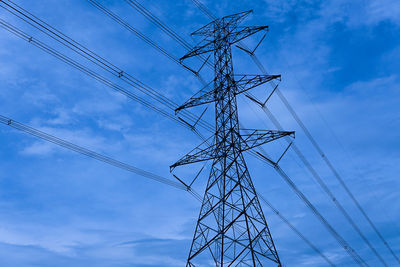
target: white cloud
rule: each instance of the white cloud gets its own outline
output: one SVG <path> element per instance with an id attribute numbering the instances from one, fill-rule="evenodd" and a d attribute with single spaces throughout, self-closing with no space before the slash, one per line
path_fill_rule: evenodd
<path id="1" fill-rule="evenodd" d="M 395 24 L 400 24 L 400 19 L 398 15 L 400 12 L 400 3 L 396 0 L 369 0 L 365 1 L 361 0 L 348 1 L 344 0 L 334 0 L 322 1 L 308 0 L 298 1 L 292 0 L 288 1 L 270 0 L 265 0 L 266 5 L 265 16 L 276 22 L 283 22 L 292 19 L 294 14 L 298 20 L 308 23 L 311 20 L 316 20 L 321 26 L 326 27 L 337 22 L 341 22 L 346 23 L 348 27 L 370 26 L 378 24 L 383 21 L 389 21 Z M 302 25 L 302 27 L 307 25 Z"/>
<path id="2" fill-rule="evenodd" d="M 21 152 L 24 155 L 31 155 L 29 156 L 36 155 L 34 156 L 41 155 L 48 155 L 53 154 L 57 147 L 53 144 L 50 143 L 46 141 L 36 141 L 26 147 L 23 148 Z"/>
<path id="3" fill-rule="evenodd" d="M 396 117 L 398 78 L 395 74 L 356 81 L 340 92 L 328 92 L 323 82 L 326 73 L 338 71 L 341 66 L 330 64 L 328 57 L 332 48 L 321 39 L 335 22 L 341 22 L 350 27 L 373 25 L 383 21 L 398 22 L 398 1 L 368 1 L 364 7 L 357 1 L 268 1 L 269 9 L 265 10 L 268 17 L 282 23 L 290 12 L 295 12 L 301 23 L 292 31 L 283 28 L 275 58 L 267 63 L 279 62 L 273 67 L 285 70 L 285 66 L 279 65 L 284 55 L 297 78 L 284 75 L 284 81 L 281 88 L 302 118 L 336 162 L 344 161 L 342 153 L 316 117 L 314 108 L 296 86 L 299 80 L 307 86 L 315 103 L 347 146 L 355 147 L 361 152 L 355 162 L 377 166 L 372 170 L 366 168 L 362 176 L 363 186 L 371 182 L 379 200 L 391 214 L 397 211 L 397 205 L 385 205 L 396 199 L 396 192 L 388 192 L 387 187 L 396 188 L 396 164 L 383 165 L 376 159 L 377 151 L 383 151 L 382 129 L 379 123 L 372 124 L 367 112 L 373 111 L 376 121 Z M 94 199 L 102 206 L 110 205 L 89 223 L 80 222 L 56 227 L 49 226 L 45 217 L 37 225 L 31 225 L 32 215 L 17 220 L 15 227 L 6 229 L 4 222 L 0 226 L 0 242 L 21 246 L 34 246 L 84 261 L 80 256 L 116 263 L 126 262 L 138 264 L 151 262 L 155 265 L 164 265 L 168 262 L 172 266 L 184 265 L 183 261 L 153 250 L 156 242 L 147 250 L 139 244 L 123 248 L 110 246 L 126 240 L 137 240 L 144 237 L 172 239 L 171 246 L 184 240 L 186 251 L 192 237 L 198 206 L 172 192 L 162 190 L 128 174 L 120 178 L 117 171 L 106 172 L 97 165 L 88 163 L 80 163 L 80 168 L 74 169 L 66 156 L 65 169 L 59 173 L 35 172 L 34 179 L 46 181 L 41 188 L 15 185 L 19 193 L 31 196 L 37 194 L 41 197 L 52 191 L 55 180 L 52 175 L 69 175 L 68 181 L 51 196 L 31 202 L 24 199 L 6 199 L 7 203 L 17 203 L 24 207 L 29 203 L 43 208 L 38 213 L 43 215 L 49 213 L 50 206 L 57 206 L 57 201 L 65 194 L 72 195 L 80 193 L 85 197 L 64 201 L 69 206 L 79 206 L 82 213 L 92 214 L 94 207 L 86 204 Z M 26 79 L 25 83 L 36 84 L 33 90 L 20 94 L 23 83 L 15 83 L 20 90 L 14 94 L 14 99 L 19 99 L 18 110 L 13 105 L 9 106 L 34 126 L 42 130 L 96 151 L 113 154 L 134 163 L 141 162 L 155 172 L 168 173 L 168 166 L 200 142 L 186 139 L 169 124 L 160 123 L 153 114 L 135 104 L 126 109 L 126 97 L 105 92 L 110 89 L 93 84 L 94 90 L 80 79 L 70 79 L 70 73 L 61 68 L 51 75 Z M 128 64 L 146 78 L 162 85 L 163 93 L 174 99 L 184 100 L 200 87 L 184 75 L 164 74 L 166 79 L 162 81 L 154 80 L 160 70 L 159 61 L 153 62 L 145 58 L 144 66 L 140 62 L 145 56 L 153 54 L 128 44 L 132 39 L 123 39 L 124 35 L 113 34 L 114 25 L 104 18 L 104 23 L 97 24 L 82 17 L 86 28 L 73 36 L 78 40 L 82 38 L 109 56 Z M 343 252 L 325 240 L 325 234 L 300 207 L 302 203 L 292 202 L 285 187 L 278 183 L 276 177 L 260 182 L 264 188 L 272 189 L 278 208 L 288 206 L 289 218 L 298 218 L 296 224 L 316 235 L 324 246 L 325 253 L 336 262 L 341 263 Z M 22 149 L 23 155 L 51 155 L 59 149 L 51 144 L 35 141 Z M 9 172 L 1 179 L 2 184 L 9 175 L 19 177 L 32 169 L 22 160 L 15 160 L 11 169 L 4 163 Z M 346 176 L 357 194 L 370 210 L 380 212 L 372 203 L 370 192 L 360 189 L 351 176 Z M 275 114 L 279 114 L 284 126 L 291 130 L 294 122 L 274 98 L 271 103 Z M 287 242 L 287 255 L 292 253 L 292 236 L 279 220 L 274 230 L 278 229 L 278 237 Z M 25 64 L 0 64 L 13 74 L 20 72 L 22 77 L 32 72 Z M 304 178 L 308 175 L 294 172 L 302 187 L 313 192 L 312 183 Z M 81 22 L 78 11 L 76 20 L 69 24 L 69 15 L 64 15 L 62 24 L 72 31 Z M 300 265 L 317 265 L 321 259 L 308 255 L 301 258 Z M 47 91 L 45 83 L 38 83 L 39 78 L 61 86 L 60 90 Z M 383 139 L 391 140 L 397 132 L 397 121 L 392 121 L 391 129 Z M 71 209 L 64 214 L 50 214 L 59 220 L 71 220 Z M 240 113 L 256 124 L 257 120 L 249 109 L 243 109 Z M 21 212 L 21 206 L 3 208 L 2 214 L 9 217 L 10 211 Z M 354 166 L 349 162 L 344 162 L 346 174 L 351 174 Z M 105 29 L 105 35 L 89 32 L 91 22 L 99 32 Z M 302 135 L 298 135 L 297 144 L 310 146 Z M 50 171 L 55 163 L 51 160 L 40 166 Z M 4 186 L 1 195 L 3 199 L 12 187 Z M 325 206 L 324 197 L 320 195 L 313 196 Z M 34 112 L 34 108 L 48 112 L 43 116 Z M 121 44 L 122 48 L 109 46 L 111 41 Z M 64 101 L 62 107 L 54 108 L 49 105 L 59 105 L 60 99 Z M 132 11 L 115 6 L 128 15 Z M 387 56 L 387 60 L 394 58 L 399 52 L 393 51 L 394 55 Z M 4 97 L 3 108 L 11 100 Z M 5 49 L 0 48 L 0 56 L 6 53 Z M 51 17 L 57 22 L 57 11 Z M 54 8 L 63 9 L 62 5 L 55 4 Z M 43 73 L 53 66 L 44 66 Z M 265 172 L 261 167 L 253 172 Z M 377 172 L 381 175 L 378 180 L 374 177 Z M 227 2 L 219 6 L 231 7 Z M 372 147 L 370 140 L 374 140 L 376 147 Z M 107 221 L 106 226 L 97 221 Z M 160 247 L 169 249 L 169 244 Z M 14 142 L 18 142 L 17 138 L 10 138 Z M 392 153 L 396 149 L 386 149 Z M 221 13 L 230 11 L 224 8 Z M 97 42 L 104 39 L 107 43 Z M 70 7 L 76 2 L 69 2 Z M 19 46 L 17 51 L 24 51 Z M 142 21 L 141 26 L 148 25 Z M 14 153 L 10 150 L 11 159 Z"/>
<path id="4" fill-rule="evenodd" d="M 375 24 L 385 20 L 387 20 L 400 25 L 400 2 L 396 0 L 371 0 L 366 6 L 368 17 L 368 22 L 372 24 Z"/>

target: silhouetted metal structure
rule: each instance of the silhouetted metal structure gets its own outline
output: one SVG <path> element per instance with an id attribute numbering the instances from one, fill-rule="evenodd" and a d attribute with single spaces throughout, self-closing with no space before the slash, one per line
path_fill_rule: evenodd
<path id="1" fill-rule="evenodd" d="M 192 34 L 205 36 L 204 40 L 185 55 L 180 60 L 207 53 L 213 53 L 215 74 L 213 89 L 205 88 L 191 98 L 175 111 L 208 103 L 215 102 L 215 111 L 216 127 L 215 134 L 170 167 L 173 169 L 178 166 L 212 159 L 212 165 L 187 263 L 187 266 L 196 266 L 213 262 L 218 266 L 282 266 L 248 170 L 242 152 L 249 150 L 287 135 L 292 135 L 294 132 L 239 129 L 238 114 L 236 96 L 253 88 L 274 79 L 280 79 L 280 75 L 234 75 L 233 70 L 231 46 L 235 43 L 258 32 L 268 30 L 267 26 L 242 27 L 237 25 L 252 11 L 247 11 L 217 19 L 196 31 Z"/>

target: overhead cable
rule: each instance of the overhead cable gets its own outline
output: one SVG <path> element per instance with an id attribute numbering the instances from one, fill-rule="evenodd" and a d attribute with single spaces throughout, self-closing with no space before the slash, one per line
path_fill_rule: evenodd
<path id="1" fill-rule="evenodd" d="M 140 168 L 122 162 L 82 147 L 39 130 L 23 124 L 12 119 L 11 118 L 0 115 L 0 123 L 36 137 L 60 146 L 78 153 L 100 161 L 113 166 L 139 175 L 175 188 L 189 192 L 194 197 L 200 202 L 202 201 L 201 196 L 194 190 L 172 180 L 144 170 Z M 332 266 L 335 266 L 321 251 L 316 248 L 314 244 L 310 241 L 293 225 L 269 202 L 264 197 L 260 196 L 263 202 L 267 204 L 281 220 L 287 224 L 293 231 Z"/>
<path id="2" fill-rule="evenodd" d="M 45 52 L 53 56 L 76 69 L 118 92 L 139 103 L 174 121 L 183 126 L 187 127 L 184 123 L 177 119 L 174 115 L 167 112 L 155 106 L 141 97 L 118 85 L 112 82 L 103 76 L 86 67 L 82 65 L 51 47 L 22 31 L 13 25 L 7 22 L 0 18 L 0 27 L 1 27 L 22 39 L 39 48 Z"/>
<path id="3" fill-rule="evenodd" d="M 135 3 L 136 8 L 138 8 L 144 13 L 146 17 L 150 18 L 151 21 L 156 21 L 156 23 L 155 24 L 160 26 L 161 27 L 161 21 L 149 11 L 142 6 L 140 8 L 138 6 L 141 4 Z M 126 2 L 128 2 L 132 3 L 133 2 L 137 2 L 135 1 L 130 0 Z M 166 29 L 164 28 L 167 26 L 163 26 L 166 24 L 163 24 L 162 28 Z M 181 41 L 183 38 L 180 37 Z M 176 32 L 175 35 L 177 35 Z M 346 214 L 348 215 L 347 212 Z M 342 207 L 341 205 L 340 207 Z M 146 11 L 143 11 L 144 10 Z"/>
<path id="4" fill-rule="evenodd" d="M 276 92 L 279 98 L 299 125 L 321 157 L 327 165 L 346 192 L 360 211 L 364 217 L 368 222 L 372 228 L 399 264 L 400 260 L 378 229 L 354 195 L 346 184 L 344 180 L 333 165 L 327 156 L 323 151 L 310 132 L 288 101 L 281 91 L 282 90 L 277 89 Z M 211 19 L 215 19 L 215 17 L 209 9 L 202 3 L 198 0 L 192 0 L 193 3 L 206 15 Z M 262 63 L 254 53 L 251 53 L 250 55 L 254 62 L 262 72 L 264 74 L 269 75 Z M 367 240 L 368 245 L 373 252 L 384 265 L 388 266 L 382 257 L 371 244 Z M 271 86 L 275 87 L 276 86 L 272 80 Z M 246 47 L 242 42 L 240 45 Z"/>
<path id="5" fill-rule="evenodd" d="M 31 43 L 32 39 L 33 38 L 28 37 L 27 41 L 30 41 Z"/>
<path id="6" fill-rule="evenodd" d="M 119 78 L 131 86 L 162 104 L 173 110 L 177 109 L 178 104 L 160 93 L 156 90 L 145 84 L 128 73 L 92 51 L 59 31 L 18 5 L 10 1 L 4 1 L 0 0 L 0 6 L 9 12 L 47 35 L 58 42 L 82 56 L 88 60 L 102 68 L 116 77 Z M 195 122 L 198 118 L 190 112 L 186 111 L 181 114 L 186 116 L 188 120 Z M 199 123 L 206 127 L 211 127 L 203 121 L 199 121 Z"/>
<path id="7" fill-rule="evenodd" d="M 186 191 L 186 188 L 181 184 L 175 181 L 169 179 L 133 166 L 111 158 L 74 144 L 59 138 L 23 124 L 4 116 L 0 115 L 0 123 L 11 127 L 18 130 L 29 134 L 52 143 L 84 155 L 89 157 L 103 162 L 139 175 L 173 187 Z"/>

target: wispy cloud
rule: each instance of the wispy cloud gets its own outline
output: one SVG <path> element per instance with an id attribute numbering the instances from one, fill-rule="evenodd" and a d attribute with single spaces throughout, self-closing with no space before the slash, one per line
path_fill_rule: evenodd
<path id="1" fill-rule="evenodd" d="M 280 88 L 301 117 L 389 241 L 398 250 L 398 230 L 399 190 L 398 173 L 399 89 L 398 63 L 400 56 L 400 41 L 397 35 L 399 24 L 399 0 L 341 1 L 279 1 L 275 0 L 251 1 L 226 1 L 204 1 L 217 14 L 228 14 L 251 8 L 256 9 L 250 24 L 270 24 L 270 34 L 256 52 L 269 71 L 282 74 L 283 79 Z M 188 253 L 200 204 L 187 194 L 68 152 L 53 145 L 24 136 L 4 127 L 0 132 L 0 211 L 0 266 L 183 266 Z M 96 82 L 1 30 L 0 39 L 0 113 L 66 140 L 170 178 L 169 165 L 201 142 L 191 132 Z M 20 0 L 20 4 L 101 55 L 178 103 L 182 103 L 201 87 L 197 80 L 84 2 L 80 1 L 47 1 L 43 3 Z M 245 154 L 258 191 L 262 193 L 333 261 L 342 266 L 351 266 L 351 261 L 312 215 L 272 170 Z M 281 162 L 295 181 L 354 248 L 375 267 L 376 261 L 301 165 L 291 150 Z M 268 105 L 286 130 L 296 130 L 296 142 L 340 199 L 360 223 L 363 230 L 389 262 L 393 262 L 390 255 L 358 213 L 310 145 L 301 130 L 279 100 L 274 95 Z M 324 262 L 265 207 L 265 212 L 282 258 L 288 266 L 324 266 Z M 170 25 L 185 32 L 191 32 L 208 21 L 190 2 L 157 1 L 148 6 Z M 182 49 L 124 3 L 108 1 L 106 5 L 178 56 L 184 53 Z M 263 112 L 239 99 L 240 115 L 246 126 L 274 129 Z M 85 64 L 90 63 L 1 10 L 2 16 Z M 244 53 L 234 53 L 235 71 L 258 72 Z M 95 66 L 89 65 L 122 86 L 130 87 Z M 189 167 L 180 170 L 189 177 L 198 169 Z M 203 185 L 209 173 L 203 173 L 198 186 Z M 213 115 L 211 106 L 207 115 L 213 125 Z M 263 88 L 265 96 L 271 90 Z"/>

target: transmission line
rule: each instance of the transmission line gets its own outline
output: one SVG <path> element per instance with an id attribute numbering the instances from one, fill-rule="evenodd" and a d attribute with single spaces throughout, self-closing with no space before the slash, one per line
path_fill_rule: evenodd
<path id="1" fill-rule="evenodd" d="M 277 163 L 274 167 L 278 173 L 288 184 L 297 195 L 310 209 L 314 214 L 334 237 L 335 237 L 336 241 L 340 244 L 353 259 L 357 263 L 361 266 L 369 266 L 358 254 L 339 234 L 325 218 L 315 207 L 308 199 L 293 182 L 287 174 L 282 170 Z"/>
<path id="2" fill-rule="evenodd" d="M 293 231 L 306 243 L 318 254 L 330 265 L 332 266 L 336 266 L 316 247 L 316 246 L 305 236 L 295 228 L 295 226 L 289 222 L 287 218 L 282 215 L 274 206 L 261 195 L 258 195 L 262 202 L 266 204 L 277 216 L 289 226 L 292 230 Z"/>
<path id="3" fill-rule="evenodd" d="M 162 47 L 158 45 L 147 36 L 142 33 L 135 28 L 127 22 L 104 6 L 99 3 L 98 1 L 94 0 L 86 0 L 92 5 L 97 8 L 112 19 L 143 40 L 157 50 L 163 54 L 168 58 L 176 62 L 174 59 L 177 58 Z M 205 87 L 209 86 L 209 83 L 206 83 L 199 73 L 192 70 L 190 73 L 194 75 Z M 193 125 L 189 125 L 191 129 L 197 135 L 198 135 L 204 142 L 205 138 L 201 136 Z M 263 159 L 257 154 L 253 151 L 248 152 L 253 156 L 261 160 Z M 212 126 L 206 122 L 202 125 L 207 125 L 206 129 L 211 132 Z M 178 60 L 178 64 L 183 68 L 188 69 L 188 67 L 183 64 Z M 204 122 L 200 117 L 195 124 L 199 122 Z M 148 10 L 148 14 L 154 17 L 149 11 Z M 164 24 L 166 28 L 170 28 Z M 181 37 L 180 38 L 181 40 L 185 40 Z M 186 109 L 181 112 L 186 112 Z M 161 21 L 158 18 L 157 21 Z M 187 42 L 185 43 L 189 46 Z"/>
<path id="4" fill-rule="evenodd" d="M 105 78 L 105 77 L 82 65 L 70 58 L 62 54 L 56 50 L 40 41 L 27 34 L 13 25 L 1 19 L 0 20 L 0 26 L 12 33 L 18 37 L 34 45 L 53 56 L 62 61 L 91 77 L 111 88 L 125 95 L 129 98 L 134 100 L 148 108 L 149 108 L 176 122 L 180 125 L 190 129 L 198 136 L 205 141 L 205 138 L 192 126 L 185 122 L 178 119 L 174 116 L 157 107 L 126 89 L 118 85 L 113 83 Z M 194 121 L 195 117 L 198 125 L 211 132 L 212 127 L 210 124 L 203 122 L 193 115 L 190 117 L 186 114 L 192 114 L 187 112 L 182 112 L 183 117 L 190 121 Z M 168 107 L 173 111 L 176 110 L 171 107 Z"/>
<path id="5" fill-rule="evenodd" d="M 140 4 L 136 3 L 135 6 L 138 10 L 142 14 L 164 30 L 166 29 L 170 29 L 155 16 L 149 11 L 142 6 L 139 8 Z M 344 212 L 346 218 L 351 220 L 350 221 L 350 222 L 363 239 L 367 244 L 372 249 L 375 254 L 377 254 L 375 249 L 373 248 L 369 242 L 361 232 L 359 229 L 352 220 L 348 214 L 343 208 L 336 200 L 333 196 L 332 199 L 334 199 L 335 204 L 336 204 L 341 212 Z M 376 256 L 378 256 L 380 260 L 384 260 L 378 255 Z M 132 1 L 130 0 L 126 2 L 135 2 L 137 1 Z M 170 36 L 176 40 L 176 38 L 171 35 Z M 179 37 L 180 40 L 183 40 L 183 38 Z M 325 189 L 328 189 L 325 185 Z M 176 32 L 174 35 L 177 36 Z M 330 190 L 329 193 L 331 193 Z"/>
<path id="6" fill-rule="evenodd" d="M 100 82 L 114 90 L 143 105 L 144 106 L 153 110 L 167 118 L 168 118 L 182 126 L 191 130 L 199 137 L 203 140 L 205 139 L 195 128 L 180 120 L 176 118 L 176 117 L 157 107 L 126 89 L 106 79 L 105 77 L 82 65 L 70 58 L 62 54 L 56 50 L 40 41 L 27 34 L 11 24 L 1 19 L 0 20 L 0 26 L 18 37 L 34 45 L 42 50 L 47 53 L 53 56 L 76 69 Z M 210 130 L 210 127 L 206 128 L 203 126 L 206 129 Z"/>
<path id="7" fill-rule="evenodd" d="M 47 45 L 22 31 L 16 27 L 9 23 L 1 19 L 0 20 L 0 27 L 1 27 L 10 32 L 16 36 L 26 41 L 67 64 L 107 86 L 131 99 L 132 99 L 141 104 L 172 120 L 185 127 L 188 126 L 174 116 L 159 108 L 155 106 L 149 102 L 126 89 L 112 82 L 99 74 L 84 66 Z"/>
<path id="8" fill-rule="evenodd" d="M 139 175 L 156 181 L 182 190 L 186 190 L 186 188 L 181 184 L 177 182 L 144 170 L 111 158 L 92 151 L 56 137 L 13 120 L 7 117 L 0 115 L 0 123 L 4 124 L 18 130 L 29 134 L 52 143 L 84 155 L 89 157 L 103 162 Z"/>
<path id="9" fill-rule="evenodd" d="M 179 64 L 179 62 L 178 58 L 174 56 L 167 51 L 152 40 L 142 33 L 137 29 L 133 27 L 128 23 L 120 17 L 118 16 L 96 0 L 87 0 L 90 4 L 101 11 L 115 21 L 140 38 L 148 44 L 173 61 Z"/>
<path id="10" fill-rule="evenodd" d="M 148 19 L 154 24 L 158 27 L 160 28 L 171 37 L 175 40 L 183 47 L 187 50 L 190 50 L 192 47 L 188 42 L 164 23 L 136 0 L 125 0 L 128 4 Z"/>
<path id="11" fill-rule="evenodd" d="M 106 14 L 107 14 L 107 13 L 106 12 Z"/>
<path id="12" fill-rule="evenodd" d="M 184 48 L 189 51 L 192 47 L 193 46 L 189 43 L 181 36 L 169 27 L 156 16 L 153 14 L 136 0 L 125 0 L 130 6 L 140 13 L 154 24 L 154 25 L 158 27 L 169 36 L 177 42 Z M 203 55 L 198 55 L 197 57 L 203 60 L 210 67 L 212 67 L 212 64 L 205 59 Z"/>
<path id="13" fill-rule="evenodd" d="M 372 245 L 364 234 L 341 204 L 320 176 L 312 166 L 310 162 L 307 160 L 305 156 L 297 146 L 297 145 L 292 142 L 291 147 L 309 171 L 320 186 L 327 195 L 343 215 L 353 228 L 367 245 L 375 255 L 381 262 L 383 265 L 387 266 L 387 264 L 382 257 L 376 250 Z M 281 125 L 265 105 L 263 108 L 264 111 L 273 123 L 278 129 L 282 129 Z M 292 141 L 285 139 L 290 143 Z"/>
<path id="14" fill-rule="evenodd" d="M 82 147 L 39 130 L 28 126 L 4 116 L 0 115 L 0 123 L 36 137 L 60 146 L 78 153 L 100 161 L 107 164 L 117 167 L 144 177 L 164 184 L 188 192 L 199 201 L 201 202 L 201 196 L 194 190 L 185 186 L 182 184 L 169 179 L 122 162 Z M 260 199 L 271 208 L 276 215 L 285 223 L 304 241 L 330 265 L 335 266 L 327 257 L 292 224 L 269 202 L 264 197 L 260 196 Z"/>
<path id="15" fill-rule="evenodd" d="M 86 0 L 91 4 L 98 9 L 115 21 L 140 38 L 167 57 L 175 62 L 174 58 L 176 58 L 172 54 L 162 47 L 158 45 L 147 36 L 139 31 L 127 22 L 104 6 L 99 3 L 98 1 L 94 0 Z M 194 75 L 205 87 L 209 86 L 209 82 L 207 84 L 198 72 L 191 71 L 190 73 Z M 204 141 L 206 138 L 202 137 L 193 125 L 190 125 L 191 130 L 197 135 Z M 212 132 L 212 126 L 206 122 L 200 124 L 207 130 Z M 261 160 L 263 159 L 257 154 L 253 151 L 248 152 L 253 156 Z M 179 65 L 184 68 L 187 69 L 185 65 L 178 61 Z M 204 122 L 201 118 L 196 122 Z M 185 114 L 186 110 L 180 111 Z M 179 39 L 184 40 L 183 37 Z M 150 12 L 149 14 L 151 14 L 153 18 L 153 16 Z M 203 126 L 206 125 L 206 127 Z"/>
<path id="16" fill-rule="evenodd" d="M 178 60 L 178 58 L 164 48 L 159 45 L 150 38 L 131 25 L 109 9 L 100 3 L 96 0 L 87 0 L 90 4 L 102 12 L 116 22 L 125 28 L 130 32 L 138 37 L 146 43 L 171 60 L 177 64 L 185 70 L 190 72 L 192 74 L 197 78 L 198 78 L 202 85 L 206 85 L 207 84 L 198 72 L 188 67 Z"/>
<path id="17" fill-rule="evenodd" d="M 32 42 L 34 39 L 32 37 L 28 36 L 23 36 L 26 37 L 22 39 L 26 39 L 28 42 Z M 30 24 L 32 25 L 31 22 Z M 20 35 L 19 37 L 21 37 Z M 18 34 L 17 35 L 18 37 Z"/>
<path id="18" fill-rule="evenodd" d="M 277 95 L 301 128 L 318 153 L 327 165 L 346 192 L 350 197 L 359 210 L 375 232 L 399 264 L 400 260 L 391 247 L 380 232 L 376 226 L 367 214 L 364 209 L 349 188 L 344 181 L 344 180 L 333 165 L 327 156 L 323 151 L 310 132 L 283 94 L 278 88 L 276 91 Z M 198 0 L 192 0 L 193 3 L 208 17 L 213 20 L 216 18 L 208 8 L 202 3 Z M 254 62 L 262 72 L 264 74 L 268 74 L 268 73 L 263 65 L 256 55 L 254 53 L 249 53 Z M 387 266 L 383 259 L 376 251 L 372 246 L 368 245 L 374 253 L 385 266 Z M 270 85 L 274 87 L 276 86 L 272 80 Z M 240 45 L 246 47 L 242 42 Z M 321 117 L 323 115 L 319 113 Z M 249 51 L 251 49 L 246 49 Z M 368 241 L 365 243 L 369 243 Z"/>
<path id="19" fill-rule="evenodd" d="M 159 45 L 151 39 L 135 28 L 126 21 L 111 11 L 103 5 L 97 1 L 95 0 L 87 0 L 90 4 L 108 16 L 116 22 L 121 25 L 129 31 L 134 34 L 145 42 L 152 47 L 171 60 L 185 69 L 193 73 L 194 73 L 194 71 L 190 69 L 180 62 L 177 57 L 173 55 L 165 49 Z"/>
<path id="20" fill-rule="evenodd" d="M 375 224 L 366 212 L 350 189 L 346 184 L 344 180 L 333 165 L 314 138 L 295 112 L 285 97 L 280 90 L 276 90 L 277 94 L 288 109 L 291 113 L 306 135 L 327 165 L 346 192 L 367 221 L 371 227 L 381 240 L 392 255 L 396 259 L 399 264 L 400 260 L 386 240 L 380 232 Z"/>
<path id="21" fill-rule="evenodd" d="M 215 20 L 216 18 L 208 8 L 201 2 L 197 0 L 192 0 L 193 3 L 207 16 L 212 20 Z"/>
<path id="22" fill-rule="evenodd" d="M 297 186 L 293 181 L 282 169 L 277 162 L 274 162 L 268 157 L 264 155 L 268 155 L 261 147 L 260 149 L 259 149 L 262 153 L 256 152 L 261 156 L 263 161 L 274 168 L 276 171 L 296 194 L 305 204 L 312 212 L 314 215 L 323 225 L 339 244 L 359 266 L 369 266 L 365 261 L 344 239 L 333 227 L 326 219 L 316 208 L 311 202 Z"/>
<path id="23" fill-rule="evenodd" d="M 153 105 L 149 102 L 126 89 L 118 85 L 113 83 L 104 77 L 90 69 L 82 65 L 70 58 L 62 54 L 53 48 L 41 42 L 4 20 L 0 20 L 0 26 L 9 31 L 18 37 L 34 45 L 71 66 L 77 69 L 93 78 L 117 91 L 153 110 L 174 121 L 183 126 L 188 127 L 185 123 L 178 119 L 173 115 L 168 113 Z M 181 115 L 188 120 L 197 122 L 198 118 L 188 112 L 185 112 Z M 202 121 L 198 121 L 198 124 L 206 128 L 211 129 L 211 125 L 207 124 Z M 157 101 L 167 106 L 170 110 L 174 111 L 175 107 L 162 101 Z M 133 87 L 142 91 L 146 89 L 146 87 Z M 67 43 L 66 45 L 67 47 L 71 48 Z M 168 99 L 170 103 L 173 101 Z M 76 53 L 78 51 L 73 49 Z M 165 99 L 167 97 L 161 96 Z M 77 53 L 81 55 L 81 53 Z"/>
<path id="24" fill-rule="evenodd" d="M 146 10 L 142 7 L 143 8 L 140 8 L 142 15 L 143 13 L 146 17 L 151 19 L 153 23 L 155 21 L 157 22 L 154 24 L 161 26 L 161 22 L 158 18 L 153 15 L 147 10 Z M 102 11 L 107 14 L 109 15 L 109 12 L 104 12 L 104 8 Z M 138 7 L 139 4 L 137 2 L 135 6 Z M 166 27 L 164 26 L 161 28 L 166 29 Z M 127 2 L 131 2 L 133 1 L 129 1 Z M 184 38 L 180 38 L 181 40 Z M 175 39 L 177 38 L 172 37 Z M 175 36 L 177 35 L 175 34 L 174 34 Z M 143 11 L 144 9 L 145 11 Z M 342 207 L 341 205 L 340 207 Z"/>
<path id="25" fill-rule="evenodd" d="M 52 55 L 75 68 L 92 77 L 110 87 L 124 93 L 126 95 L 132 99 L 139 101 L 136 97 L 128 91 L 122 90 L 114 84 L 85 67 L 81 65 L 52 48 L 37 40 L 30 36 L 8 23 L 3 20 L 0 20 L 0 26 L 4 28 L 17 36 L 34 45 L 46 52 Z M 62 142 L 57 143 L 57 139 L 53 138 L 51 142 L 61 145 L 65 147 L 94 158 L 118 167 L 122 167 L 131 171 L 136 171 L 132 167 L 114 160 L 110 160 L 106 157 L 100 155 L 86 150 L 79 149 L 79 147 L 73 146 L 68 146 L 68 143 Z M 4 117 L 1 121 L 11 126 L 16 126 L 17 123 L 11 120 Z M 41 138 L 47 137 L 49 136 L 39 134 L 38 132 L 32 131 L 27 132 L 30 133 Z M 152 105 L 142 101 L 138 103 L 142 103 L 158 112 L 160 111 L 151 106 Z M 167 115 L 167 117 L 171 119 L 175 119 L 176 118 Z M 152 175 L 152 180 L 154 177 L 157 181 L 159 179 Z M 199 196 L 193 195 L 199 200 Z M 174 120 L 179 123 L 181 121 Z M 296 234 L 300 233 L 297 230 Z M 303 237 L 300 235 L 301 239 Z"/>
<path id="26" fill-rule="evenodd" d="M 179 106 L 176 103 L 154 90 L 150 86 L 146 85 L 127 73 L 124 72 L 113 64 L 99 56 L 95 53 L 87 48 L 36 17 L 28 11 L 10 1 L 12 5 L 0 6 L 21 19 L 44 33 L 80 55 L 121 79 L 152 98 L 165 105 L 173 111 Z M 193 126 L 188 124 L 165 112 L 147 103 L 143 100 L 138 102 L 144 104 L 144 105 L 151 108 L 176 122 L 192 130 L 197 135 L 204 140 L 204 138 L 200 134 Z M 195 116 L 193 113 L 184 110 L 181 115 L 186 119 L 197 124 L 207 130 L 212 132 L 212 126 L 208 123 Z M 37 44 L 36 40 L 26 34 L 24 39 L 36 45 Z M 58 58 L 64 61 L 63 59 L 67 58 L 67 63 L 75 61 L 63 55 L 60 57 L 60 53 L 56 53 Z M 131 94 L 126 94 L 127 90 L 121 90 L 121 87 L 114 85 L 113 90 L 117 87 L 118 91 L 122 92 L 133 99 L 137 100 L 131 97 Z M 79 65 L 79 70 L 86 68 L 77 63 L 72 65 L 74 66 Z M 42 42 L 40 48 L 44 48 L 43 43 Z M 55 49 L 51 49 L 53 56 Z M 260 157 L 253 152 L 252 152 L 256 157 Z M 99 80 L 103 81 L 105 78 L 103 77 Z M 109 86 L 110 82 L 104 83 Z M 20 37 L 21 33 L 16 35 Z M 5 29 L 9 30 L 10 26 Z M 45 51 L 48 52 L 49 48 Z M 16 29 L 13 25 L 12 27 Z M 128 79 L 123 78 L 128 77 Z"/>
<path id="27" fill-rule="evenodd" d="M 175 110 L 178 106 L 175 102 L 161 94 L 154 89 L 140 81 L 125 71 L 124 71 L 87 48 L 59 31 L 38 18 L 26 10 L 9 0 L 8 0 L 9 4 L 3 1 L 0 1 L 0 6 L 9 12 L 47 35 L 53 39 L 67 47 L 103 69 L 127 83 L 131 86 L 157 101 L 158 102 L 168 107 L 172 110 Z M 188 120 L 195 122 L 199 119 L 190 112 L 185 111 L 181 114 L 186 116 Z M 204 121 L 198 121 L 199 124 L 204 124 L 205 127 L 211 127 L 211 125 L 207 125 Z"/>

